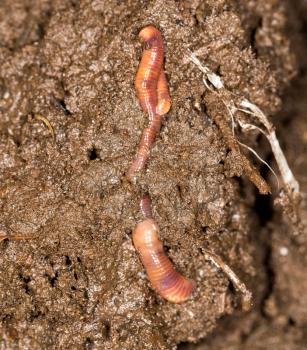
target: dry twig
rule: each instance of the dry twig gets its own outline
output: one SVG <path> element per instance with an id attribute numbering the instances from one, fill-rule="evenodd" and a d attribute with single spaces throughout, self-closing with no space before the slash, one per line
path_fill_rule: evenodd
<path id="1" fill-rule="evenodd" d="M 252 293 L 248 290 L 246 286 L 239 278 L 235 273 L 219 256 L 214 253 L 207 250 L 204 250 L 204 255 L 205 259 L 211 262 L 218 268 L 222 270 L 224 274 L 228 277 L 234 286 L 234 287 L 237 291 L 241 293 L 242 307 L 244 311 L 248 311 L 251 309 L 252 305 Z"/>
<path id="2" fill-rule="evenodd" d="M 222 99 L 232 120 L 232 139 L 230 138 L 229 131 L 227 131 L 227 122 L 224 122 L 222 117 L 214 118 L 214 121 L 219 125 L 227 143 L 229 148 L 233 149 L 237 152 L 239 152 L 238 146 L 236 147 L 233 145 L 238 144 L 234 136 L 234 124 L 235 114 L 238 110 L 256 118 L 260 124 L 264 126 L 265 131 L 255 125 L 243 121 L 238 119 L 241 126 L 243 126 L 243 130 L 257 129 L 266 136 L 271 146 L 272 151 L 276 160 L 282 179 L 287 191 L 292 194 L 299 194 L 299 185 L 292 172 L 282 151 L 273 126 L 265 115 L 258 106 L 250 102 L 246 98 L 239 96 L 235 96 L 239 101 L 237 106 L 233 98 L 227 103 Z M 204 83 L 207 88 L 215 93 L 220 97 L 222 97 L 221 91 L 226 92 L 230 95 L 234 95 L 226 89 L 224 84 L 220 77 L 201 63 L 194 53 L 189 53 L 187 58 L 197 66 L 204 74 Z M 254 172 L 248 164 L 248 160 L 246 160 L 244 167 L 246 172 L 252 182 L 254 182 L 259 189 L 261 193 L 265 192 L 262 187 L 264 179 L 259 180 L 260 175 Z M 244 147 L 248 147 L 250 151 L 255 154 L 255 151 L 244 144 Z M 275 176 L 276 174 L 269 165 L 269 167 Z M 267 164 L 262 158 L 261 161 Z M 210 82 L 213 87 L 210 86 Z M 259 157 L 256 152 L 257 157 Z"/>
<path id="3" fill-rule="evenodd" d="M 53 140 L 54 142 L 55 140 L 55 133 L 53 127 L 48 119 L 43 116 L 39 114 L 36 114 L 35 117 L 35 119 L 42 121 L 47 127 L 48 128 L 50 133 L 51 133 Z"/>

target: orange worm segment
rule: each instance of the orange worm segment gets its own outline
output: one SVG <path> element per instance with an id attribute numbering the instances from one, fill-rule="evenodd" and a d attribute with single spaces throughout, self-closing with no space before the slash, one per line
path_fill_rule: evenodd
<path id="1" fill-rule="evenodd" d="M 157 131 L 156 130 L 157 127 L 160 127 L 160 122 L 159 125 L 158 125 L 154 127 L 152 126 L 144 129 L 141 138 L 138 150 L 136 155 L 135 158 L 131 164 L 127 173 L 127 177 L 130 182 L 134 182 L 135 174 L 137 172 L 143 170 L 148 159 L 149 158 L 151 145 L 154 143 Z"/>
<path id="2" fill-rule="evenodd" d="M 164 71 L 162 68 L 159 78 L 157 86 L 158 102 L 157 108 L 156 109 L 156 113 L 161 116 L 167 113 L 168 113 L 169 110 L 171 106 L 171 99 L 169 93 L 168 85 Z"/>
<path id="3" fill-rule="evenodd" d="M 174 303 L 180 303 L 186 300 L 192 293 L 195 287 L 195 282 L 189 280 L 176 271 L 164 251 L 162 243 L 158 238 L 158 227 L 153 219 L 148 218 L 136 225 L 136 226 L 133 232 L 133 242 L 136 249 L 139 252 L 141 259 L 153 288 L 155 289 L 157 293 L 167 300 Z"/>

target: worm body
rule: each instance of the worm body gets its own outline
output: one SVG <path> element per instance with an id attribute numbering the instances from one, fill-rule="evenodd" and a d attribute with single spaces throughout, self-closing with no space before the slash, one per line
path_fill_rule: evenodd
<path id="1" fill-rule="evenodd" d="M 141 211 L 143 215 L 146 219 L 152 219 L 153 217 L 152 209 L 151 204 L 151 200 L 149 196 L 150 195 L 147 195 L 143 197 L 140 204 Z"/>
<path id="2" fill-rule="evenodd" d="M 165 114 L 169 111 L 171 104 L 171 100 L 169 94 L 167 81 L 163 70 L 164 48 L 162 36 L 159 30 L 152 26 L 147 26 L 140 31 L 139 36 L 147 45 L 144 51 L 138 71 L 136 75 L 135 84 L 140 104 L 144 112 L 148 112 L 149 122 L 148 127 L 143 130 L 139 147 L 136 156 L 129 169 L 127 175 L 128 179 L 133 183 L 136 172 L 144 169 L 149 156 L 150 150 L 160 129 L 161 123 L 161 116 Z"/>
<path id="3" fill-rule="evenodd" d="M 158 228 L 154 220 L 149 218 L 136 225 L 133 235 L 133 243 L 139 253 L 149 279 L 153 287 L 157 293 L 167 300 L 174 303 L 180 303 L 186 300 L 190 296 L 194 289 L 195 283 L 189 280 L 176 271 L 173 267 L 172 264 L 164 252 L 162 243 L 158 238 Z"/>

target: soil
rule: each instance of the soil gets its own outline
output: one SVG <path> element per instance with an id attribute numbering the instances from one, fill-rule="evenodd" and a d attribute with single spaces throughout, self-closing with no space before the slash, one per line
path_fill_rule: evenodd
<path id="1" fill-rule="evenodd" d="M 273 189 L 273 195 L 261 195 L 245 174 L 242 160 L 230 149 L 215 119 L 218 114 L 227 115 L 227 108 L 203 84 L 201 71 L 186 59 L 187 52 L 201 52 L 198 58 L 220 77 L 231 92 L 249 99 L 271 117 L 288 161 L 301 186 L 300 225 L 307 225 L 306 207 L 307 169 L 306 72 L 306 1 L 258 0 L 128 1 L 80 0 L 3 0 L 0 4 L 0 240 L 0 303 L 0 349 L 220 349 L 307 349 L 307 338 L 304 332 L 307 323 L 306 232 L 296 233 L 296 225 L 274 201 L 278 194 L 274 179 L 263 165 L 244 151 Z M 136 185 L 129 184 L 125 176 L 136 150 L 142 130 L 147 123 L 147 116 L 141 111 L 134 88 L 134 79 L 143 49 L 137 34 L 146 24 L 153 24 L 162 31 L 166 48 L 165 69 L 170 86 L 173 107 L 164 119 L 160 134 L 151 154 L 146 172 L 138 177 Z M 196 281 L 197 289 L 188 301 L 177 305 L 166 302 L 152 290 L 131 239 L 131 232 L 140 218 L 139 202 L 144 191 L 151 195 L 154 213 L 167 254 L 180 272 Z M 235 271 L 253 293 L 253 310 L 247 313 L 241 310 L 239 295 L 222 271 L 205 259 L 204 248 L 214 251 Z M 255 133 L 248 137 L 238 131 L 240 140 L 257 150 L 261 157 L 274 166 L 274 160 L 265 137 Z"/>

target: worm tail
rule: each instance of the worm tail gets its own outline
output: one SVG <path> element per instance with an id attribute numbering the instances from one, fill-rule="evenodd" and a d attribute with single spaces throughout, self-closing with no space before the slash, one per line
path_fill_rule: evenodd
<path id="1" fill-rule="evenodd" d="M 180 303 L 186 300 L 192 293 L 195 287 L 195 282 L 188 279 L 175 270 L 171 262 L 164 251 L 162 242 L 158 239 L 158 227 L 152 216 L 151 202 L 149 196 L 145 196 L 141 202 L 141 210 L 146 219 L 138 224 L 136 226 L 133 232 L 133 242 L 135 247 L 139 253 L 151 284 L 155 291 L 165 299 L 174 303 Z"/>

